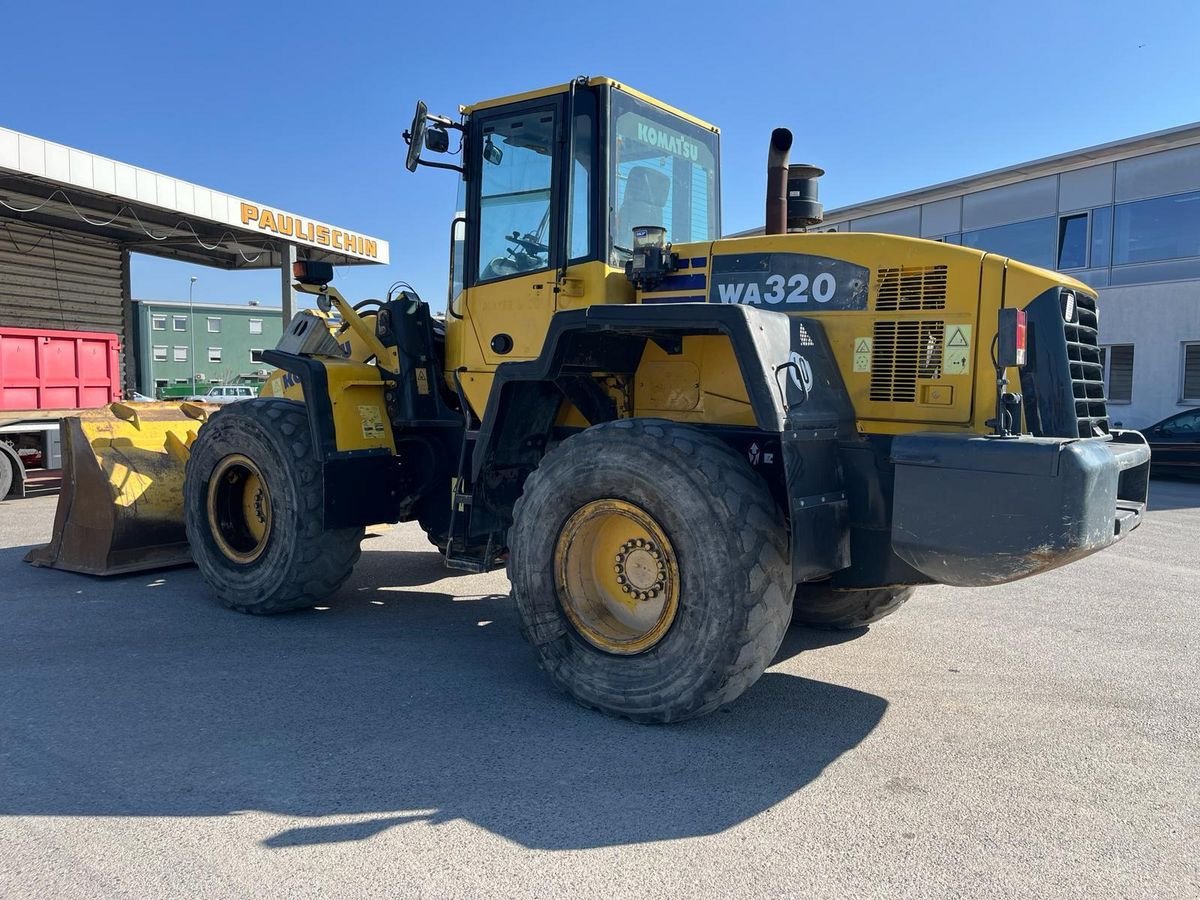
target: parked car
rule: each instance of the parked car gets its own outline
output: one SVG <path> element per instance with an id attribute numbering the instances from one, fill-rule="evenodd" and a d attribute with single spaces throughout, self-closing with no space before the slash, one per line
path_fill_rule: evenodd
<path id="1" fill-rule="evenodd" d="M 256 388 L 248 385 L 223 385 L 211 387 L 207 393 L 202 395 L 193 395 L 187 398 L 188 401 L 216 404 L 226 404 L 256 397 L 258 393 Z"/>
<path id="2" fill-rule="evenodd" d="M 130 393 L 125 397 L 125 402 L 144 403 L 156 402 L 154 398 L 135 391 Z"/>
<path id="3" fill-rule="evenodd" d="M 1151 471 L 1154 476 L 1164 475 L 1200 478 L 1200 407 L 1175 414 L 1142 430 L 1152 450 Z"/>

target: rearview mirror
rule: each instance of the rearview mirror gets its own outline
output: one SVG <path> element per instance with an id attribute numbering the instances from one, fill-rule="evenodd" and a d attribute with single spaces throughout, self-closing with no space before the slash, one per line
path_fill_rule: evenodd
<path id="1" fill-rule="evenodd" d="M 486 140 L 483 155 L 484 160 L 493 165 L 499 165 L 503 158 L 503 153 L 502 149 L 493 143 L 491 135 L 489 135 Z"/>
<path id="2" fill-rule="evenodd" d="M 418 101 L 410 130 L 404 133 L 404 137 L 409 143 L 406 161 L 406 168 L 411 172 L 416 172 L 422 149 L 425 145 L 426 135 L 427 105 L 422 101 Z"/>

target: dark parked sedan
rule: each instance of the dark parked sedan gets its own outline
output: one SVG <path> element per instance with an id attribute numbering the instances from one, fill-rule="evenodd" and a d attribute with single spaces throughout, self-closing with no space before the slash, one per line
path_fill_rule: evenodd
<path id="1" fill-rule="evenodd" d="M 1151 471 L 1154 476 L 1165 475 L 1200 478 L 1200 407 L 1176 414 L 1142 430 L 1151 448 L 1152 454 Z"/>

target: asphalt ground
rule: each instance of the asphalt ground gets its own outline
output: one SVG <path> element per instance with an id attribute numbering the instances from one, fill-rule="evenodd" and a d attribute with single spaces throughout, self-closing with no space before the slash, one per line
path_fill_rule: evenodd
<path id="1" fill-rule="evenodd" d="M 892 618 L 867 630 L 835 635 L 793 627 L 772 669 L 732 707 L 702 720 L 666 727 L 638 726 L 579 708 L 549 687 L 520 638 L 502 574 L 455 577 L 413 527 L 401 526 L 368 541 L 354 577 L 327 608 L 260 620 L 220 609 L 191 568 L 105 580 L 31 568 L 21 561 L 27 548 L 49 538 L 55 497 L 0 503 L 0 897 L 699 897 L 1200 897 L 1199 484 L 1154 482 L 1152 514 L 1128 540 L 1090 559 L 1026 582 L 988 589 L 927 588 Z"/>

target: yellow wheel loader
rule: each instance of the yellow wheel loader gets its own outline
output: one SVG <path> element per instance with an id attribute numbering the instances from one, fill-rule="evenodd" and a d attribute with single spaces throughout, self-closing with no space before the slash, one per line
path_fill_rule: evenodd
<path id="1" fill-rule="evenodd" d="M 889 235 L 808 232 L 821 217 L 814 166 L 789 165 L 790 133 L 776 129 L 769 151 L 766 234 L 721 238 L 718 129 L 608 78 L 580 78 L 563 85 L 465 107 L 458 118 L 431 115 L 420 103 L 409 133 L 408 169 L 429 165 L 456 173 L 461 199 L 450 232 L 450 287 L 444 321 L 408 288 L 352 305 L 333 286 L 328 265 L 299 261 L 295 287 L 315 297 L 317 309 L 298 313 L 266 360 L 277 368 L 259 397 L 182 423 L 180 435 L 136 437 L 136 422 L 122 422 L 124 444 L 90 442 L 105 464 L 90 470 L 136 521 L 138 499 L 122 489 L 136 466 L 116 463 L 121 446 L 146 447 L 186 463 L 180 512 L 191 557 L 224 604 L 249 613 L 269 613 L 322 603 L 351 575 L 366 524 L 416 520 L 456 570 L 483 571 L 506 565 L 524 633 L 552 681 L 584 705 L 640 721 L 667 722 L 703 715 L 735 699 L 759 677 L 776 653 L 790 620 L 830 627 L 860 627 L 891 613 L 921 584 L 993 585 L 1033 575 L 1103 549 L 1139 525 L 1147 495 L 1149 450 L 1139 433 L 1110 428 L 1103 391 L 1095 292 L 1071 278 L 975 249 Z M 71 567 L 68 513 L 39 562 Z M 456 143 L 457 161 L 433 160 Z"/>

